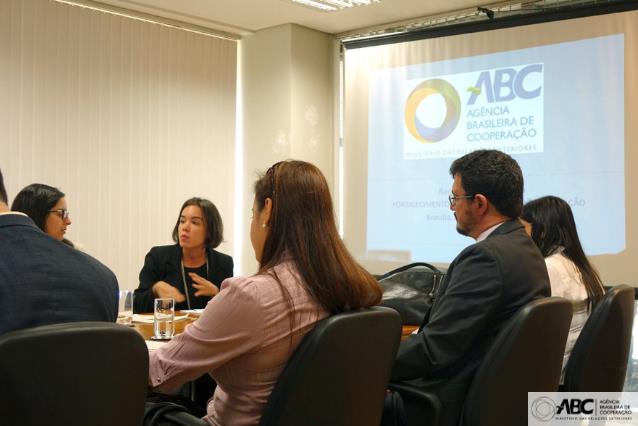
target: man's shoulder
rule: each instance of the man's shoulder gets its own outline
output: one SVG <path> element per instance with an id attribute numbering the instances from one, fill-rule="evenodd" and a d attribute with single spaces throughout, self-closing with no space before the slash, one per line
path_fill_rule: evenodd
<path id="1" fill-rule="evenodd" d="M 49 250 L 49 246 L 57 243 L 62 244 L 40 230 L 30 218 L 24 215 L 12 214 L 4 214 L 0 216 L 0 239 L 4 244 L 0 247 L 5 251 L 9 251 L 15 255 L 24 252 L 32 251 L 34 247 L 37 247 L 36 251 L 46 254 Z"/>
<path id="2" fill-rule="evenodd" d="M 510 222 L 506 222 L 498 228 L 490 235 L 485 239 L 475 244 L 477 249 L 492 250 L 503 250 L 507 251 L 520 246 L 524 246 L 535 247 L 534 243 L 526 233 L 522 225 L 517 225 Z"/>
<path id="3" fill-rule="evenodd" d="M 12 228 L 0 253 L 8 250 L 13 261 L 11 264 L 3 264 L 5 268 L 13 269 L 13 274 L 35 270 L 40 271 L 46 271 L 47 276 L 63 280 L 70 278 L 77 279 L 84 276 L 87 281 L 93 281 L 100 278 L 103 280 L 117 283 L 115 276 L 111 270 L 92 256 L 54 239 L 41 231 L 36 227 L 25 226 Z"/>
<path id="4" fill-rule="evenodd" d="M 499 232 L 495 232 L 487 238 L 479 242 L 477 242 L 465 248 L 454 260 L 453 264 L 465 261 L 477 261 L 477 259 L 486 259 L 509 263 L 514 262 L 524 262 L 528 260 L 541 263 L 545 263 L 544 262 L 539 250 L 529 236 L 527 235 L 522 227 L 506 228 Z"/>
<path id="5" fill-rule="evenodd" d="M 25 215 L 20 213 L 8 212 L 0 214 L 0 230 L 7 229 L 11 227 L 13 232 L 14 227 L 18 227 L 33 228 L 38 229 L 32 219 Z"/>
<path id="6" fill-rule="evenodd" d="M 97 259 L 89 254 L 85 253 L 63 243 L 54 240 L 51 249 L 51 255 L 67 262 L 67 270 L 72 270 L 75 277 L 79 272 L 86 275 L 92 279 L 101 278 L 108 282 L 117 282 L 116 278 L 112 270 Z"/>

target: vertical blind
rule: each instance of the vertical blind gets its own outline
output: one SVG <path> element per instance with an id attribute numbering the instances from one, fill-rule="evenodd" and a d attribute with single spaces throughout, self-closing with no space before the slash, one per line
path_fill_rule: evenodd
<path id="1" fill-rule="evenodd" d="M 72 220 L 66 237 L 114 270 L 122 288 L 135 288 L 145 253 L 154 245 L 172 243 L 170 236 L 183 201 L 193 196 L 208 198 L 216 204 L 225 222 L 225 241 L 218 250 L 232 254 L 233 194 L 237 44 L 233 42 L 46 0 L 1 0 L 0 5 L 0 165 L 11 200 L 22 187 L 35 182 L 52 185 L 65 192 Z"/>

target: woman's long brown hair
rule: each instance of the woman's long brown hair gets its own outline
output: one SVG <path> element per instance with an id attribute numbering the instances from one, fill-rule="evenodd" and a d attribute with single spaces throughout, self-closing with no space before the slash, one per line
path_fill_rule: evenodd
<path id="1" fill-rule="evenodd" d="M 255 183 L 255 194 L 256 206 L 260 212 L 264 207 L 266 198 L 272 199 L 272 208 L 269 226 L 269 233 L 265 242 L 261 259 L 259 273 L 265 273 L 286 258 L 290 258 L 295 264 L 309 292 L 316 301 L 332 314 L 378 304 L 381 299 L 382 291 L 377 281 L 354 260 L 346 248 L 337 231 L 331 197 L 326 180 L 320 170 L 312 164 L 301 161 L 288 160 L 274 165 Z"/>

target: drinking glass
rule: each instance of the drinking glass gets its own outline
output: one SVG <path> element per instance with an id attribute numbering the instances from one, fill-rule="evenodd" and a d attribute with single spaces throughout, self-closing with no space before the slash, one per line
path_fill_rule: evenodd
<path id="1" fill-rule="evenodd" d="M 174 332 L 175 298 L 156 298 L 154 301 L 154 338 L 161 340 L 172 339 Z"/>
<path id="2" fill-rule="evenodd" d="M 118 312 L 117 323 L 128 326 L 132 326 L 134 292 L 134 290 L 121 290 L 119 293 L 119 299 Z"/>

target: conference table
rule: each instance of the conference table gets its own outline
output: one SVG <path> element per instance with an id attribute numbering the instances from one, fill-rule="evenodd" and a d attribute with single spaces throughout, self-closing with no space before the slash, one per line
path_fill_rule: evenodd
<path id="1" fill-rule="evenodd" d="M 133 327 L 142 335 L 145 340 L 150 340 L 154 333 L 152 318 L 153 314 L 145 314 L 141 315 L 134 315 Z M 175 314 L 176 319 L 174 323 L 175 331 L 175 335 L 182 333 L 187 325 L 195 321 L 199 315 L 192 313 L 185 313 L 177 310 Z M 406 339 L 420 326 L 416 325 L 403 325 L 402 328 L 401 341 Z M 139 320 L 143 318 L 143 322 Z M 137 317 L 138 321 L 135 320 Z"/>
<path id="2" fill-rule="evenodd" d="M 401 340 L 405 340 L 413 333 L 419 328 L 419 325 L 403 325 L 402 327 L 402 331 Z"/>
<path id="3" fill-rule="evenodd" d="M 133 318 L 133 327 L 142 335 L 145 340 L 151 340 L 154 334 L 153 314 L 136 314 Z M 175 335 L 182 333 L 187 325 L 195 321 L 199 316 L 198 314 L 190 313 L 186 313 L 179 311 L 175 311 L 174 332 Z"/>

